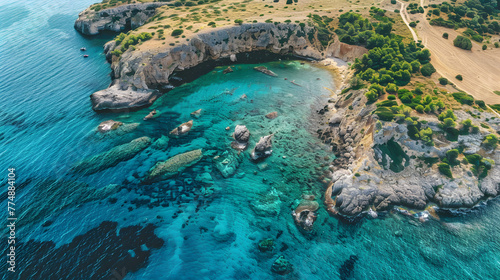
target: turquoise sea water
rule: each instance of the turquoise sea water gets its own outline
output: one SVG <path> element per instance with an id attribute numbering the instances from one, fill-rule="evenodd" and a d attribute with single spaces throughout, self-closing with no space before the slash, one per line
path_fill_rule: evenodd
<path id="1" fill-rule="evenodd" d="M 346 224 L 329 215 L 322 206 L 323 185 L 318 179 L 334 157 L 327 147 L 316 139 L 314 126 L 322 121 L 315 112 L 324 106 L 334 86 L 330 72 L 295 61 L 263 64 L 280 76 L 274 78 L 252 70 L 255 65 L 235 65 L 233 73 L 224 75 L 221 67 L 163 96 L 150 108 L 136 112 L 97 114 L 91 110 L 89 94 L 108 86 L 110 69 L 102 53 L 102 46 L 107 38 L 93 39 L 81 36 L 72 27 L 78 13 L 93 1 L 57 1 L 0 2 L 0 92 L 2 99 L 0 110 L 0 161 L 5 179 L 8 167 L 15 167 L 19 187 L 16 198 L 18 215 L 24 215 L 16 232 L 20 245 L 16 252 L 19 256 L 16 275 L 6 271 L 5 261 L 0 262 L 1 279 L 119 279 L 123 276 L 127 279 L 500 279 L 500 203 L 496 198 L 466 214 L 441 212 L 441 219 L 424 223 L 396 213 L 381 214 L 378 219 L 363 219 L 354 224 Z M 130 160 L 89 176 L 71 173 L 70 167 L 77 162 L 142 136 L 158 139 L 180 124 L 193 119 L 195 125 L 187 136 L 169 140 L 167 149 L 149 147 Z M 147 171 L 157 162 L 200 147 L 205 152 L 202 160 L 174 178 L 149 185 L 140 183 Z M 320 206 L 313 233 L 305 234 L 297 229 L 291 214 L 303 194 L 314 194 Z M 102 138 L 95 130 L 99 123 L 108 119 L 140 124 L 135 130 L 122 136 Z M 260 137 L 274 132 L 273 155 L 258 164 L 250 161 L 248 154 Z M 250 148 L 238 155 L 230 150 L 231 134 L 237 124 L 245 124 L 251 132 Z M 295 267 L 291 274 L 280 276 L 271 272 L 272 263 L 281 254 Z M 224 178 L 215 166 L 224 159 L 241 161 L 233 177 Z M 275 238 L 275 249 L 271 252 L 260 252 L 256 244 L 264 238 Z M 110 184 L 118 184 L 122 188 L 113 196 L 99 195 L 101 189 Z M 358 258 L 349 274 L 341 274 L 341 268 L 351 256 Z M 141 120 L 153 107 L 160 112 L 159 117 L 148 121 Z M 148 223 L 155 226 L 154 233 L 135 234 Z M 271 121 L 263 116 L 275 110 L 279 117 Z M 202 116 L 192 119 L 189 113 L 201 108 Z M 90 58 L 84 59 L 80 49 L 86 47 Z M 140 262 L 141 252 L 148 252 L 149 258 Z M 117 242 L 118 228 L 121 236 L 133 236 Z M 154 235 L 162 239 L 164 243 L 156 246 Z M 129 255 L 135 261 L 116 261 Z M 126 247 L 134 241 L 143 246 Z M 117 222 L 116 227 L 103 221 Z M 7 204 L 3 193 L 2 205 Z"/>

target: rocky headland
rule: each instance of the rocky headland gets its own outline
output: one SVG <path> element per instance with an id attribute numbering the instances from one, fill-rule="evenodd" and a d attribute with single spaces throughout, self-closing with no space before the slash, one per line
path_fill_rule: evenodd
<path id="1" fill-rule="evenodd" d="M 103 31 L 121 32 L 131 30 L 144 25 L 156 12 L 156 8 L 168 4 L 166 3 L 151 2 L 153 3 L 143 3 L 127 4 L 111 8 L 96 11 L 95 7 L 92 6 L 81 12 L 74 25 L 75 29 L 85 35 L 96 35 Z"/>

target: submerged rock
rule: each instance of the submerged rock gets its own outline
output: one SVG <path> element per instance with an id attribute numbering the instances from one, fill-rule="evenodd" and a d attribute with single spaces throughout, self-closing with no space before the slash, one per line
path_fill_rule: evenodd
<path id="1" fill-rule="evenodd" d="M 273 112 L 272 112 L 266 115 L 265 117 L 272 120 L 272 119 L 276 119 L 274 118 L 278 117 L 278 113 L 275 111 Z"/>
<path id="2" fill-rule="evenodd" d="M 358 259 L 358 257 L 354 255 L 351 255 L 348 260 L 345 261 L 339 269 L 340 277 L 341 280 L 345 280 L 350 279 L 351 276 L 354 268 L 354 266 Z"/>
<path id="3" fill-rule="evenodd" d="M 224 71 L 223 69 L 223 74 L 232 73 L 233 71 L 234 70 L 230 67 L 227 67 Z"/>
<path id="4" fill-rule="evenodd" d="M 258 247 L 261 252 L 265 252 L 272 251 L 274 248 L 274 240 L 271 238 L 266 238 L 268 239 L 264 239 L 259 242 Z"/>
<path id="5" fill-rule="evenodd" d="M 179 154 L 163 162 L 159 162 L 154 166 L 149 171 L 145 181 L 157 181 L 164 180 L 173 176 L 181 172 L 188 167 L 198 162 L 202 157 L 202 152 L 201 148 L 196 150 L 190 151 L 185 153 Z"/>
<path id="6" fill-rule="evenodd" d="M 98 172 L 117 165 L 120 162 L 129 160 L 137 154 L 149 146 L 152 140 L 148 137 L 142 137 L 131 141 L 131 142 L 115 147 L 108 151 L 97 155 L 90 158 L 85 159 L 75 164 L 72 169 L 75 172 L 87 174 L 90 174 Z"/>
<path id="7" fill-rule="evenodd" d="M 269 157 L 272 153 L 272 140 L 273 134 L 261 137 L 259 141 L 256 145 L 251 154 L 251 158 L 255 161 Z"/>
<path id="8" fill-rule="evenodd" d="M 293 271 L 293 267 L 291 263 L 287 260 L 286 261 L 285 257 L 282 255 L 278 257 L 273 264 L 271 270 L 273 272 L 281 275 L 285 275 L 290 273 Z"/>
<path id="9" fill-rule="evenodd" d="M 118 129 L 124 123 L 117 121 L 112 120 L 108 120 L 100 123 L 97 129 L 98 129 L 99 132 L 104 133 L 114 130 Z"/>
<path id="10" fill-rule="evenodd" d="M 279 215 L 281 207 L 281 201 L 279 197 L 278 193 L 274 188 L 269 192 L 260 194 L 260 199 L 250 202 L 250 206 L 256 215 L 264 217 L 274 217 Z"/>
<path id="11" fill-rule="evenodd" d="M 278 75 L 273 72 L 272 71 L 267 69 L 267 67 L 263 66 L 257 66 L 259 67 L 254 67 L 254 70 L 256 70 L 270 76 L 277 77 Z"/>
<path id="12" fill-rule="evenodd" d="M 171 131 L 170 132 L 169 134 L 173 136 L 182 136 L 188 133 L 191 129 L 193 125 L 193 120 L 191 120 L 189 121 L 184 123 L 179 126 Z"/>
<path id="13" fill-rule="evenodd" d="M 246 126 L 242 125 L 238 125 L 235 127 L 235 131 L 233 134 L 233 138 L 236 140 L 231 143 L 231 147 L 236 150 L 241 151 L 246 149 L 248 145 L 248 142 L 250 137 L 250 133 Z"/>
<path id="14" fill-rule="evenodd" d="M 168 147 L 169 142 L 169 138 L 166 136 L 163 135 L 155 141 L 153 142 L 152 147 L 153 148 L 157 150 L 161 150 L 165 151 Z"/>
<path id="15" fill-rule="evenodd" d="M 228 178 L 236 173 L 237 169 L 242 161 L 242 156 L 238 153 L 233 152 L 235 151 L 225 151 L 223 154 L 216 159 L 215 167 L 219 170 L 224 178 Z"/>

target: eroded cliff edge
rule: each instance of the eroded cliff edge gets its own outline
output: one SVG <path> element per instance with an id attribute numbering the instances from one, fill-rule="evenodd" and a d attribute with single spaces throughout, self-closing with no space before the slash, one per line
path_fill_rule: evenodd
<path id="1" fill-rule="evenodd" d="M 159 96 L 170 88 L 172 75 L 176 72 L 187 70 L 208 62 L 214 62 L 229 63 L 241 61 L 251 61 L 251 56 L 256 53 L 280 56 L 291 55 L 315 59 L 320 59 L 331 56 L 340 58 L 344 60 L 351 60 L 365 53 L 367 49 L 357 46 L 351 46 L 335 40 L 329 45 L 324 48 L 312 35 L 309 39 L 307 34 L 314 34 L 315 30 L 311 27 L 292 24 L 255 23 L 210 30 L 193 35 L 186 43 L 173 46 L 162 45 L 158 48 L 145 48 L 139 47 L 134 50 L 130 48 L 118 57 L 112 51 L 119 48 L 116 41 L 111 41 L 105 45 L 106 56 L 111 62 L 113 81 L 109 88 L 94 93 L 91 97 L 94 110 L 116 110 L 143 107 L 149 105 Z"/>

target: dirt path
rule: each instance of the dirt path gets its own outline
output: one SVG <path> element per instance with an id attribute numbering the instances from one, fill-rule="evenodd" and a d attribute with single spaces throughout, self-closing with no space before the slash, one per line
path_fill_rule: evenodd
<path id="1" fill-rule="evenodd" d="M 500 104 L 500 96 L 496 95 L 493 91 L 500 90 L 500 49 L 489 49 L 482 52 L 480 44 L 473 42 L 473 47 L 471 51 L 463 50 L 453 46 L 453 41 L 459 33 L 454 30 L 430 25 L 426 19 L 425 14 L 416 14 L 411 17 L 406 13 L 406 8 L 404 4 L 400 2 L 402 6 L 400 13 L 403 20 L 413 34 L 414 30 L 409 26 L 408 21 L 410 20 L 414 21 L 419 20 L 416 30 L 422 41 L 422 44 L 432 52 L 432 63 L 436 69 L 438 74 L 446 78 L 456 85 L 460 89 L 470 94 L 479 100 L 482 100 L 489 104 Z M 459 74 L 463 76 L 463 81 L 458 81 L 455 77 Z M 442 33 L 449 33 L 449 39 L 442 38 Z M 424 0 L 420 0 L 421 6 L 425 5 Z M 417 35 L 413 35 L 414 39 Z"/>
<path id="2" fill-rule="evenodd" d="M 414 30 L 410 27 L 408 19 L 409 19 L 409 17 L 406 10 L 406 6 L 405 3 L 398 1 L 401 5 L 400 10 L 400 14 L 404 22 L 409 29 L 412 35 L 415 42 L 418 42 L 418 37 Z"/>

